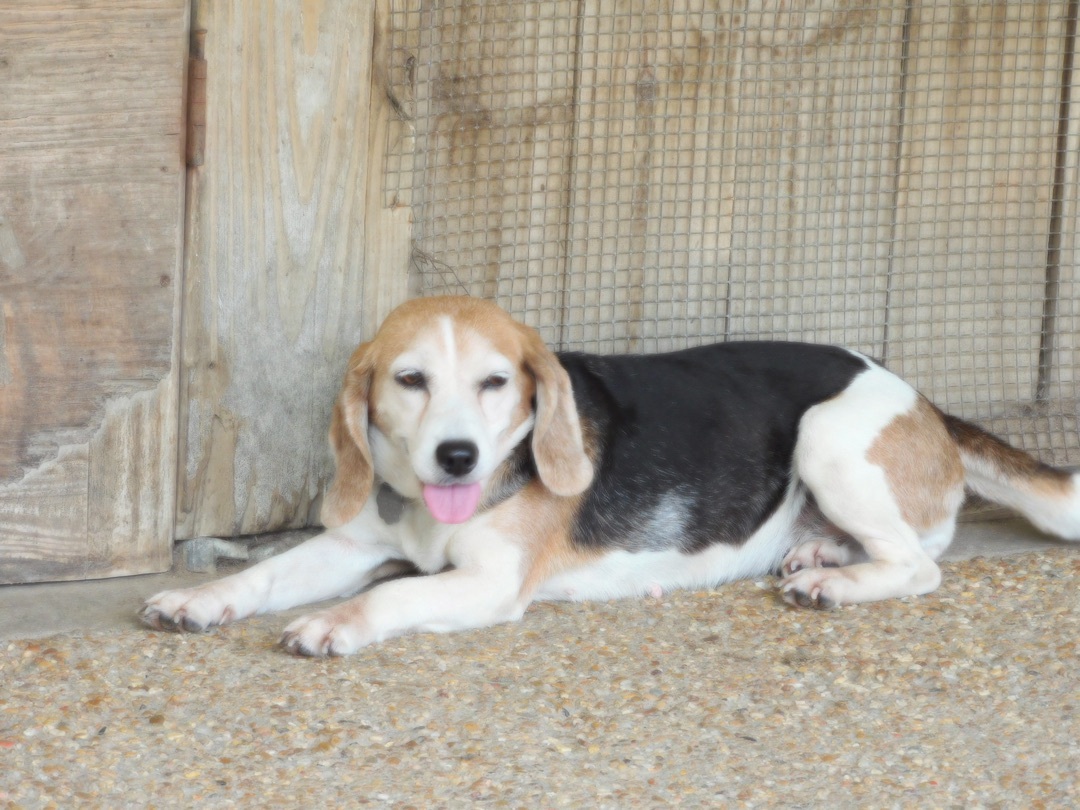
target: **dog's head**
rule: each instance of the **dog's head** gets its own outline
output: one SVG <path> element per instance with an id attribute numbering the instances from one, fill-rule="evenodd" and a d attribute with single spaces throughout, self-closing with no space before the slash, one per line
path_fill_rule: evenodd
<path id="1" fill-rule="evenodd" d="M 534 330 L 518 323 L 492 302 L 465 297 L 437 297 L 412 300 L 392 311 L 373 340 L 360 346 L 353 354 L 333 413 L 330 438 L 338 466 L 322 507 L 322 522 L 331 529 L 356 517 L 369 496 L 376 473 L 406 498 L 423 498 L 435 519 L 448 523 L 462 523 L 475 513 L 487 484 L 518 445 L 532 432 L 532 452 L 541 481 L 553 493 L 566 496 L 581 493 L 591 484 L 593 469 L 587 456 L 568 375 Z"/>

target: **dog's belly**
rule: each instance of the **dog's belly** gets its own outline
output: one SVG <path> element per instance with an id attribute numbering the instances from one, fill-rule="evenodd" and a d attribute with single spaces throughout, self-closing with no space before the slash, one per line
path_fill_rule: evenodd
<path id="1" fill-rule="evenodd" d="M 659 594 L 667 590 L 709 587 L 734 580 L 765 575 L 777 570 L 784 557 L 798 539 L 798 524 L 806 501 L 804 492 L 799 486 L 791 486 L 771 516 L 743 544 L 717 543 L 700 552 L 686 553 L 675 549 L 636 551 L 612 550 L 585 566 L 560 572 L 542 583 L 534 598 L 542 600 L 601 600 Z"/>

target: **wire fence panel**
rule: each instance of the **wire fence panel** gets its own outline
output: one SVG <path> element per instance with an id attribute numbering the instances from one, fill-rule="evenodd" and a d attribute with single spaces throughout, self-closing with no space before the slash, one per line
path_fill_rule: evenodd
<path id="1" fill-rule="evenodd" d="M 1072 97 L 1077 0 L 994 2 L 951 0 L 798 0 L 788 3 L 735 0 L 532 0 L 393 0 L 389 81 L 403 120 L 384 179 L 388 202 L 413 207 L 413 268 L 422 294 L 464 293 L 496 299 L 559 347 L 609 352 L 660 351 L 721 340 L 794 339 L 844 344 L 878 357 L 950 412 L 973 419 L 1051 462 L 1079 464 L 1080 348 L 1080 100 Z"/>

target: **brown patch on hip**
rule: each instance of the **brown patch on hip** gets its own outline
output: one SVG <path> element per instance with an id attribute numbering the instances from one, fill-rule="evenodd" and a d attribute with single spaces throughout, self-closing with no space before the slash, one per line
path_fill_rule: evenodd
<path id="1" fill-rule="evenodd" d="M 905 521 L 919 531 L 927 531 L 952 516 L 951 498 L 964 483 L 964 471 L 959 451 L 937 411 L 926 399 L 920 396 L 914 408 L 909 412 L 897 417 L 882 431 L 869 450 L 867 460 L 882 468 Z"/>

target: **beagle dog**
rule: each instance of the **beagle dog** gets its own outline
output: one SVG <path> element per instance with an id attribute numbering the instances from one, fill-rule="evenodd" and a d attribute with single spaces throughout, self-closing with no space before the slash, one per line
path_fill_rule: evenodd
<path id="1" fill-rule="evenodd" d="M 281 642 L 287 650 L 304 655 L 342 655 L 408 631 L 447 632 L 519 619 L 533 600 L 585 600 L 661 594 L 666 589 L 711 587 L 730 580 L 779 573 L 781 598 L 795 606 L 821 608 L 932 592 L 941 582 L 937 559 L 950 543 L 966 488 L 1025 514 L 1039 529 L 1080 541 L 1080 474 L 1046 466 L 980 429 L 940 411 L 907 384 L 864 355 L 830 346 L 777 342 L 731 342 L 652 356 L 603 356 L 549 351 L 538 335 L 490 302 L 466 297 L 433 297 L 405 303 L 353 354 L 333 412 L 330 440 L 338 464 L 320 513 L 327 532 L 241 572 L 198 587 L 162 592 L 146 601 L 141 616 L 152 628 L 197 631 L 257 614 L 363 592 L 287 625 Z M 411 563 L 422 575 L 381 580 L 389 564 Z"/>

